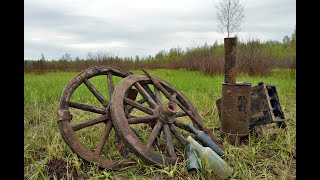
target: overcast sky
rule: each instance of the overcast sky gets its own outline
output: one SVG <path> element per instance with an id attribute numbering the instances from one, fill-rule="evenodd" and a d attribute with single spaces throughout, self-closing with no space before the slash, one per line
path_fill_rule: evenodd
<path id="1" fill-rule="evenodd" d="M 216 5 L 219 0 L 24 0 L 24 59 L 40 59 L 42 52 L 47 60 L 58 59 L 65 53 L 71 54 L 72 58 L 78 57 L 83 58 L 87 57 L 88 52 L 103 52 L 122 57 L 128 57 L 138 55 L 142 57 L 153 56 L 162 49 L 167 51 L 171 48 L 182 48 L 200 46 L 206 42 L 210 45 L 216 41 L 222 43 L 225 35 L 218 32 L 216 16 Z M 276 40 L 281 41 L 285 35 L 292 36 L 296 23 L 296 0 L 243 0 L 245 20 L 238 35 L 243 41 L 249 38 L 258 38 L 262 41 L 269 40 Z"/>

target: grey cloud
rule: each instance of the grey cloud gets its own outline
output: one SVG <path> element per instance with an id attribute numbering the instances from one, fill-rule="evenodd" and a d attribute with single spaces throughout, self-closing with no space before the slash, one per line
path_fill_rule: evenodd
<path id="1" fill-rule="evenodd" d="M 106 51 L 111 51 L 120 56 L 149 55 L 153 55 L 161 49 L 179 46 L 188 46 L 194 42 L 198 43 L 211 42 L 215 42 L 216 35 L 208 35 L 217 30 L 216 11 L 215 7 L 209 7 L 195 8 L 188 11 L 176 11 L 173 9 L 164 9 L 163 12 L 152 9 L 148 10 L 145 15 L 141 14 L 125 14 L 119 19 L 112 19 L 108 16 L 103 18 L 77 14 L 69 7 L 50 7 L 34 3 L 25 3 L 25 28 L 44 29 L 54 32 L 53 35 L 60 34 L 70 35 L 72 38 L 59 42 L 37 42 L 32 40 L 32 37 L 25 36 L 25 57 L 34 57 L 39 58 L 42 52 L 49 57 L 49 59 L 62 57 L 60 56 L 67 52 L 73 56 L 85 56 L 90 49 L 78 49 L 70 45 L 85 43 L 98 43 L 123 42 L 126 47 L 105 48 Z M 247 6 L 245 10 L 246 20 L 242 26 L 242 31 L 250 34 L 258 32 L 279 40 L 285 35 L 289 35 L 293 32 L 295 23 L 295 8 L 290 1 L 285 1 L 281 0 L 274 3 L 270 2 L 266 4 L 251 6 Z M 179 34 L 187 32 L 185 36 L 175 36 Z M 192 32 L 192 37 L 187 34 Z M 210 6 L 215 6 L 211 2 Z"/>

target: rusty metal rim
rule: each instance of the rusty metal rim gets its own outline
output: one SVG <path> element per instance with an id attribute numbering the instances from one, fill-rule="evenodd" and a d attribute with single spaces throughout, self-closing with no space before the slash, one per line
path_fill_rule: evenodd
<path id="1" fill-rule="evenodd" d="M 110 108 L 112 120 L 115 128 L 126 145 L 132 151 L 139 157 L 147 163 L 152 164 L 162 165 L 167 164 L 172 164 L 176 162 L 177 158 L 174 156 L 169 157 L 163 154 L 160 154 L 154 151 L 147 145 L 143 143 L 134 131 L 128 122 L 127 116 L 126 116 L 124 108 L 124 102 L 127 91 L 134 85 L 138 82 L 138 83 L 142 85 L 147 84 L 154 85 L 148 77 L 144 75 L 130 75 L 122 80 L 116 89 L 113 95 L 112 99 L 111 108 Z M 158 78 L 154 77 L 167 91 L 176 92 L 176 99 L 185 107 L 189 110 L 197 121 L 197 125 L 191 118 L 191 122 L 196 126 L 200 124 L 201 127 L 205 127 L 196 109 L 192 104 L 180 91 L 175 88 L 170 84 Z M 174 123 L 176 127 L 182 129 L 189 130 L 180 122 L 179 127 Z M 160 123 L 160 129 L 165 128 L 168 124 L 163 125 Z M 171 130 L 166 130 L 168 131 L 162 131 L 169 136 Z M 158 122 L 164 123 L 160 119 Z M 156 112 L 155 108 L 150 108 L 152 109 Z M 159 132 L 156 136 L 160 136 Z M 169 139 L 165 137 L 166 141 Z M 199 128 L 203 131 L 204 129 Z M 155 128 L 151 131 L 153 132 Z"/>
<path id="2" fill-rule="evenodd" d="M 99 166 L 103 168 L 108 168 L 116 170 L 120 168 L 128 166 L 133 164 L 133 161 L 131 159 L 113 160 L 107 158 L 100 155 L 96 154 L 86 147 L 75 134 L 73 128 L 70 123 L 72 116 L 69 111 L 70 97 L 71 99 L 72 94 L 80 84 L 84 83 L 84 81 L 96 76 L 101 75 L 107 75 L 111 72 L 111 76 L 125 77 L 133 73 L 128 72 L 117 67 L 109 66 L 95 66 L 84 70 L 81 72 L 67 84 L 61 96 L 60 101 L 58 112 L 58 127 L 62 137 L 66 143 L 71 149 L 74 152 L 80 157 L 86 161 L 91 163 L 95 163 Z M 108 107 L 106 107 L 105 112 L 100 123 L 105 122 L 107 127 L 108 123 L 110 127 L 108 128 L 112 128 L 112 124 L 109 116 L 107 112 Z M 65 112 L 62 116 L 59 112 Z"/>

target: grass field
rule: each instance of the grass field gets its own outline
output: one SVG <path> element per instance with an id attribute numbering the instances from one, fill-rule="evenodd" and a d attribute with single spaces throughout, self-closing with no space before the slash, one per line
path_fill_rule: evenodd
<path id="1" fill-rule="evenodd" d="M 80 177 L 80 179 L 174 179 L 218 179 L 211 169 L 204 169 L 199 173 L 189 174 L 186 169 L 186 160 L 162 169 L 145 164 L 137 158 L 137 164 L 119 171 L 102 170 L 95 165 L 83 161 L 64 143 L 57 126 L 57 118 L 56 114 L 61 94 L 69 81 L 76 76 L 77 72 L 58 72 L 54 73 L 38 74 L 26 73 L 24 77 L 24 171 L 25 179 L 65 179 L 74 179 L 71 177 Z M 275 85 L 277 89 L 283 111 L 286 119 L 287 129 L 279 132 L 276 136 L 271 134 L 271 128 L 263 137 L 257 138 L 251 137 L 248 145 L 239 147 L 233 146 L 228 143 L 224 143 L 224 150 L 226 154 L 225 161 L 234 168 L 233 179 L 296 179 L 296 162 L 295 158 L 296 146 L 296 81 L 291 72 L 283 70 L 274 70 L 268 77 L 257 77 L 241 76 L 237 77 L 237 82 L 251 82 L 254 87 L 259 82 Z M 215 129 L 220 127 L 215 101 L 221 97 L 221 85 L 224 76 L 207 76 L 200 73 L 182 70 L 150 70 L 149 73 L 167 81 L 186 95 L 197 109 L 206 126 L 211 129 L 219 136 L 219 132 Z M 94 96 L 82 88 L 74 97 L 83 102 L 91 102 L 96 103 Z M 116 151 L 113 140 L 114 134 L 108 138 L 108 151 L 103 151 L 113 158 L 121 157 Z M 102 91 L 106 88 L 105 79 L 96 79 L 95 83 Z M 81 132 L 83 136 L 91 135 L 90 139 L 95 137 L 95 132 Z M 89 144 L 94 146 L 97 140 L 92 140 Z M 142 71 L 132 71 L 136 74 L 142 74 Z M 86 116 L 79 114 L 80 118 L 85 118 Z M 121 79 L 115 79 L 117 83 Z"/>

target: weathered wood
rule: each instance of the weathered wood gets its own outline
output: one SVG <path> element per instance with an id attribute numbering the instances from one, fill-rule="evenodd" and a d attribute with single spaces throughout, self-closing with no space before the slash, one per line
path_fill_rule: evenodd
<path id="1" fill-rule="evenodd" d="M 106 107 L 110 104 L 109 103 L 97 89 L 86 79 L 83 81 L 84 83 L 87 87 L 98 100 L 104 107 Z"/>
<path id="2" fill-rule="evenodd" d="M 99 123 L 104 122 L 108 120 L 108 117 L 106 116 L 103 116 L 96 118 L 85 122 L 80 124 L 78 124 L 74 126 L 72 126 L 73 131 L 77 131 L 86 127 L 94 125 Z"/>
<path id="3" fill-rule="evenodd" d="M 158 121 L 154 127 L 151 133 L 150 138 L 149 137 L 147 144 L 145 145 L 149 148 L 152 146 L 156 139 L 159 135 L 163 124 L 161 121 Z"/>
<path id="4" fill-rule="evenodd" d="M 84 104 L 73 102 L 69 101 L 71 102 L 68 102 L 69 106 L 74 108 L 79 109 L 86 111 L 92 112 L 100 114 L 106 114 L 106 113 L 105 109 L 100 108 Z"/>
<path id="5" fill-rule="evenodd" d="M 100 139 L 97 147 L 94 153 L 98 155 L 100 155 L 102 151 L 108 137 L 110 133 L 113 126 L 112 122 L 110 119 L 107 123 L 102 135 Z"/>
<path id="6" fill-rule="evenodd" d="M 140 104 L 136 102 L 131 100 L 132 99 L 126 98 L 124 98 L 125 103 L 126 103 L 132 106 L 133 107 L 134 107 L 150 115 L 154 114 L 153 113 L 153 110 L 151 108 L 143 106 Z"/>
<path id="7" fill-rule="evenodd" d="M 173 144 L 171 135 L 168 124 L 164 124 L 163 127 L 163 133 L 165 140 L 167 152 L 168 153 L 170 157 L 176 157 L 176 155 Z"/>
<path id="8" fill-rule="evenodd" d="M 136 81 L 135 86 L 139 92 L 143 97 L 143 98 L 147 100 L 148 105 L 152 108 L 154 108 L 158 105 L 156 103 L 146 90 L 145 90 L 138 81 L 137 83 Z"/>
<path id="9" fill-rule="evenodd" d="M 171 124 L 169 124 L 170 131 L 172 132 L 172 133 L 183 146 L 187 145 L 186 144 L 186 141 L 183 135 L 176 129 L 175 125 Z"/>

